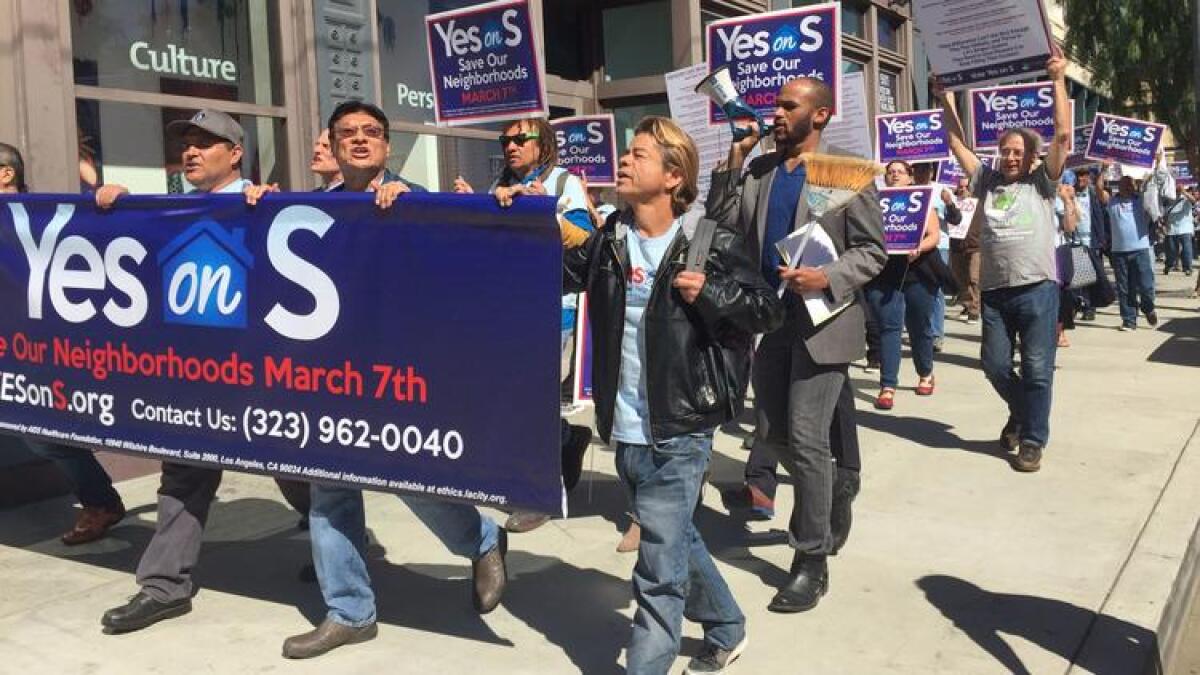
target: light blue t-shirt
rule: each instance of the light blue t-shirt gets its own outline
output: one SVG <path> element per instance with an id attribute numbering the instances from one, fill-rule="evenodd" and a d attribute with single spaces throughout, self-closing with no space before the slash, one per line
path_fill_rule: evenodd
<path id="1" fill-rule="evenodd" d="M 1111 224 L 1112 235 L 1111 248 L 1112 252 L 1131 252 L 1150 248 L 1149 237 L 1149 220 L 1143 208 L 1141 196 L 1129 197 L 1114 195 L 1110 200 L 1107 206 Z"/>
<path id="2" fill-rule="evenodd" d="M 1193 234 L 1195 230 L 1195 223 L 1193 217 L 1193 204 L 1185 197 L 1180 196 L 1166 211 L 1165 216 L 1169 235 L 1186 235 Z"/>
<path id="3" fill-rule="evenodd" d="M 941 235 L 939 238 L 937 248 L 941 250 L 949 250 L 950 243 L 948 224 L 946 220 L 946 209 L 944 201 L 941 195 L 942 188 L 938 185 L 932 185 L 934 189 L 932 193 L 931 208 L 937 213 Z"/>
<path id="4" fill-rule="evenodd" d="M 1075 235 L 1078 240 L 1085 245 L 1090 246 L 1092 234 L 1091 230 L 1092 226 L 1091 213 L 1091 194 L 1090 191 L 1084 192 L 1077 190 L 1076 195 L 1076 205 L 1079 218 L 1077 223 Z"/>
<path id="5" fill-rule="evenodd" d="M 667 233 L 655 238 L 643 238 L 633 226 L 629 227 L 627 236 L 630 270 L 626 285 L 626 304 L 621 352 L 621 362 L 615 407 L 612 437 L 615 441 L 646 446 L 651 442 L 651 436 L 646 384 L 643 368 L 645 360 L 645 329 L 644 314 L 662 258 L 681 229 L 681 219 L 677 218 Z"/>

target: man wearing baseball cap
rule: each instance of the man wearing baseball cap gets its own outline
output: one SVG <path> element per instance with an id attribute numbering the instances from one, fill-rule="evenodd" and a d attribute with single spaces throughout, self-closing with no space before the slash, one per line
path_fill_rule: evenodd
<path id="1" fill-rule="evenodd" d="M 155 533 L 143 554 L 135 574 L 141 590 L 125 604 L 103 613 L 102 624 L 107 632 L 118 633 L 139 630 L 159 621 L 189 613 L 195 588 L 191 575 L 198 561 L 204 527 L 223 472 L 217 469 L 163 461 L 158 495 Z M 184 177 L 193 187 L 192 193 L 241 193 L 253 184 L 241 176 L 244 131 L 228 114 L 204 108 L 190 118 L 167 124 L 168 137 L 181 139 Z M 303 528 L 309 509 L 307 483 L 277 480 L 285 497 L 302 515 Z M 121 195 L 128 194 L 127 187 L 109 183 L 96 190 L 96 203 L 103 209 L 113 208 Z"/>

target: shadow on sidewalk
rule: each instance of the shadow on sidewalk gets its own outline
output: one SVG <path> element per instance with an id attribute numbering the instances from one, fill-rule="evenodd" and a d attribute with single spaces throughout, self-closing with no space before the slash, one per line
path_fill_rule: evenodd
<path id="1" fill-rule="evenodd" d="M 300 568 L 312 561 L 308 535 L 295 529 L 296 513 L 279 502 L 254 497 L 213 502 L 207 532 L 235 532 L 228 540 L 206 539 L 194 577 L 199 590 L 194 602 L 197 615 L 207 612 L 205 594 L 216 591 L 297 608 L 296 625 L 282 628 L 279 642 L 320 622 L 326 612 L 318 585 L 299 581 Z M 616 672 L 617 657 L 627 638 L 628 619 L 619 613 L 631 599 L 627 580 L 509 548 L 510 583 L 502 605 L 563 650 L 582 672 Z M 374 539 L 367 553 L 380 623 L 486 643 L 513 646 L 509 640 L 499 635 L 471 608 L 471 563 L 433 565 L 410 559 L 392 561 L 385 559 L 387 540 Z M 19 548 L 62 559 L 128 573 L 128 586 L 113 592 L 111 606 L 121 605 L 135 589 L 134 571 L 154 531 L 154 504 L 132 509 L 125 520 L 111 530 L 108 539 L 71 549 L 58 543 L 55 525 L 41 525 L 37 529 L 0 527 L 0 546 Z M 274 652 L 279 645 L 263 645 L 263 649 Z M 71 512 L 64 498 L 64 514 Z"/>
<path id="2" fill-rule="evenodd" d="M 1200 365 L 1200 317 L 1169 320 L 1157 330 L 1172 336 L 1151 353 L 1147 358 L 1149 362 L 1196 367 Z"/>
<path id="3" fill-rule="evenodd" d="M 1128 664 L 1152 658 L 1157 654 L 1155 634 L 1139 626 L 1062 601 L 1032 596 L 990 592 L 966 580 L 944 575 L 930 575 L 915 581 L 928 601 L 1010 672 L 1027 675 L 1031 673 L 1004 638 L 1004 634 L 1022 638 L 1095 675 L 1128 675 Z M 1079 661 L 1079 651 L 1089 630 L 1099 634 L 1120 636 L 1120 640 L 1108 645 L 1108 653 L 1102 656 L 1083 654 L 1085 661 Z"/>
<path id="4" fill-rule="evenodd" d="M 903 438 L 915 444 L 931 448 L 957 450 L 961 450 L 988 456 L 1007 462 L 1011 459 L 994 440 L 965 440 L 950 430 L 954 427 L 937 420 L 877 413 L 860 409 L 857 413 L 858 424 L 871 429 Z"/>

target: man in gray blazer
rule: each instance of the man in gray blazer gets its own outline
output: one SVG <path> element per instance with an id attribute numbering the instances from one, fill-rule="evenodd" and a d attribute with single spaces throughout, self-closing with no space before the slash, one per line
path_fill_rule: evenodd
<path id="1" fill-rule="evenodd" d="M 777 97 L 773 132 L 776 150 L 754 159 L 743 173 L 744 159 L 758 141 L 757 134 L 733 144 L 727 164 L 714 170 L 707 206 L 709 216 L 744 233 L 752 255 L 771 285 L 786 284 L 787 320 L 782 328 L 763 337 L 755 357 L 753 381 L 756 395 L 756 447 L 761 443 L 770 448 L 793 477 L 796 503 L 789 525 L 789 541 L 796 551 L 789 580 L 772 599 L 768 609 L 779 612 L 800 612 L 814 608 L 829 586 L 826 559 L 832 548 L 830 520 L 834 474 L 830 445 L 830 426 L 839 395 L 848 378 L 848 363 L 865 355 L 864 313 L 855 296 L 861 287 L 878 274 L 887 260 L 877 193 L 873 185 L 852 198 L 846 207 L 822 215 L 817 222 L 837 248 L 838 260 L 824 266 L 785 269 L 774 244 L 810 221 L 805 168 L 800 154 L 807 152 L 846 154 L 824 144 L 820 136 L 830 117 L 834 102 L 831 89 L 818 79 L 798 78 L 785 83 Z M 848 307 L 820 325 L 815 326 L 798 294 L 820 289 L 836 304 L 851 302 Z"/>

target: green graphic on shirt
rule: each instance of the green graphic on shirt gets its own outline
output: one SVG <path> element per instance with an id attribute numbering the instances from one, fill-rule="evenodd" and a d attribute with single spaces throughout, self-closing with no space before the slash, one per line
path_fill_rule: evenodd
<path id="1" fill-rule="evenodd" d="M 996 209 L 1008 210 L 1016 202 L 1015 194 L 1007 192 L 1002 192 L 995 197 L 993 205 Z"/>

